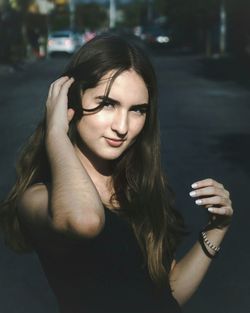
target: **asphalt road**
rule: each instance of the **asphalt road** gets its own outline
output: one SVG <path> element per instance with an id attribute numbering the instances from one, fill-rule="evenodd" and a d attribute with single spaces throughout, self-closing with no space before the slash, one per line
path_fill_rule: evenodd
<path id="1" fill-rule="evenodd" d="M 234 80 L 232 75 L 231 80 L 211 78 L 201 58 L 197 56 L 165 55 L 161 53 L 152 57 L 159 79 L 161 132 L 163 161 L 171 184 L 175 190 L 178 207 L 184 216 L 191 233 L 177 252 L 179 257 L 185 253 L 196 239 L 199 231 L 206 222 L 207 215 L 204 210 L 195 205 L 189 194 L 191 183 L 197 180 L 211 177 L 223 183 L 231 193 L 235 211 L 233 223 L 223 243 L 220 255 L 213 263 L 199 289 L 183 310 L 184 313 L 250 313 L 250 278 L 249 261 L 250 257 L 249 230 L 250 155 L 250 89 Z M 0 197 L 4 197 L 14 180 L 14 165 L 19 149 L 35 127 L 43 112 L 48 86 L 63 69 L 68 59 L 58 58 L 51 60 L 43 60 L 26 66 L 23 71 L 0 75 L 0 174 Z M 47 284 L 35 254 L 19 256 L 10 251 L 1 243 L 0 248 L 0 313 L 53 313 L 57 312 L 55 300 Z"/>

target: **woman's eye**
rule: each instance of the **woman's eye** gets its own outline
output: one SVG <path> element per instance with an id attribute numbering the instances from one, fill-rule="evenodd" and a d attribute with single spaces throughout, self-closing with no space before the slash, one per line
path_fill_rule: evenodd
<path id="1" fill-rule="evenodd" d="M 140 115 L 143 115 L 147 113 L 148 109 L 143 107 L 144 108 L 134 108 L 132 111 Z"/>
<path id="2" fill-rule="evenodd" d="M 114 106 L 114 104 L 108 101 L 102 101 L 100 104 L 104 107 L 109 108 L 113 108 Z"/>

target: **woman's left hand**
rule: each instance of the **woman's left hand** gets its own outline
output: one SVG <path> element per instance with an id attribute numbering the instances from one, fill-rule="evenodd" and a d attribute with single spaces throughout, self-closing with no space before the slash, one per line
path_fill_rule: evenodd
<path id="1" fill-rule="evenodd" d="M 197 205 L 204 206 L 208 209 L 212 216 L 211 222 L 214 226 L 218 228 L 222 228 L 229 225 L 232 217 L 233 213 L 232 203 L 230 199 L 230 193 L 225 189 L 223 185 L 216 181 L 210 178 L 199 181 L 192 184 L 193 191 L 189 192 L 191 197 L 198 198 L 195 202 Z"/>

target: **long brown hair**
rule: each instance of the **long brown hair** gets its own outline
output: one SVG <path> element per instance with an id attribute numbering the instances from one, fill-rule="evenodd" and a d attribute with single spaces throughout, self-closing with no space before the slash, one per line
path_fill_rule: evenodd
<path id="1" fill-rule="evenodd" d="M 84 114 L 81 103 L 82 93 L 88 88 L 95 87 L 99 81 L 108 71 L 112 70 L 116 72 L 108 86 L 107 95 L 112 85 L 112 81 L 122 72 L 132 68 L 143 78 L 148 90 L 150 107 L 143 130 L 139 135 L 135 143 L 116 161 L 113 175 L 114 193 L 110 201 L 116 199 L 120 205 L 121 211 L 128 217 L 143 253 L 151 278 L 158 286 L 166 283 L 172 260 L 178 244 L 184 232 L 184 225 L 181 216 L 175 209 L 173 203 L 173 196 L 171 192 L 161 166 L 159 127 L 157 113 L 157 87 L 155 73 L 150 61 L 141 49 L 134 43 L 113 35 L 103 35 L 95 38 L 82 47 L 72 60 L 63 75 L 73 76 L 75 80 L 68 93 L 69 106 L 75 110 L 75 115 L 69 126 L 69 137 L 73 144 L 77 144 L 77 138 L 76 124 Z M 6 200 L 1 203 L 0 216 L 0 227 L 4 234 L 6 243 L 15 251 L 22 252 L 32 250 L 32 245 L 24 235 L 22 231 L 17 212 L 17 202 L 19 198 L 28 187 L 35 183 L 41 182 L 45 183 L 50 181 L 51 177 L 50 167 L 46 153 L 45 142 L 46 122 L 45 117 L 39 125 L 24 148 L 17 163 L 17 180 Z M 95 110 L 103 109 L 100 104 Z"/>

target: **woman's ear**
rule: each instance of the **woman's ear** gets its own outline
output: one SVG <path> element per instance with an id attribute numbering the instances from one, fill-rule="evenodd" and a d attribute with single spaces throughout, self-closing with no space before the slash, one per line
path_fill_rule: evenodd
<path id="1" fill-rule="evenodd" d="M 69 108 L 67 111 L 68 122 L 69 122 L 73 119 L 75 112 L 72 108 Z"/>

